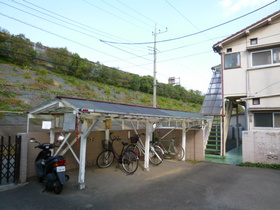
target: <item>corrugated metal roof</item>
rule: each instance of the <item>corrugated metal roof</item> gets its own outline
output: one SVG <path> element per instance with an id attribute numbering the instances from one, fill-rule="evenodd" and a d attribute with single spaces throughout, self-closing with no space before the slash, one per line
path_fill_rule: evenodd
<path id="1" fill-rule="evenodd" d="M 29 113 L 38 115 L 41 114 L 51 114 L 64 113 L 78 109 L 90 109 L 92 113 L 114 114 L 123 115 L 127 115 L 147 117 L 162 117 L 166 118 L 189 119 L 196 119 L 200 120 L 207 119 L 206 117 L 200 114 L 182 111 L 176 110 L 161 109 L 157 108 L 141 106 L 109 102 L 76 98 L 67 97 L 61 96 L 57 96 L 57 98 L 49 102 L 44 103 L 30 110 Z M 63 106 L 58 103 L 62 102 Z"/>
<path id="2" fill-rule="evenodd" d="M 221 115 L 222 105 L 222 90 L 221 71 L 218 65 L 217 68 L 218 70 L 214 72 L 213 73 L 209 86 L 207 94 L 205 96 L 201 111 L 200 113 L 204 115 L 209 116 Z"/>

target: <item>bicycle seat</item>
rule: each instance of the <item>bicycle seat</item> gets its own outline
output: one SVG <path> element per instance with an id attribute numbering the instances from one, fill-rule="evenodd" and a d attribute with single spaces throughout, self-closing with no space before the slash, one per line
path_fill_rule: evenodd
<path id="1" fill-rule="evenodd" d="M 129 144 L 130 143 L 124 142 L 121 143 L 124 145 L 124 146 Z"/>

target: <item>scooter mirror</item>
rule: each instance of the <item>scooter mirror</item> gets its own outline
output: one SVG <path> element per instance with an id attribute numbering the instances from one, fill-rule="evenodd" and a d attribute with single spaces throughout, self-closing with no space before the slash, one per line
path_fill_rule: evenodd
<path id="1" fill-rule="evenodd" d="M 58 139 L 58 141 L 60 141 L 64 140 L 64 137 L 63 136 L 59 136 Z"/>
<path id="2" fill-rule="evenodd" d="M 32 143 L 36 143 L 37 141 L 36 142 L 35 138 L 31 138 L 28 140 Z"/>

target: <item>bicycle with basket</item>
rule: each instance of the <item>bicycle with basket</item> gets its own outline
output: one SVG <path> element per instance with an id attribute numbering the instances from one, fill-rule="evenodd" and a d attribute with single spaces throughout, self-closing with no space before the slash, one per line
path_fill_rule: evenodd
<path id="1" fill-rule="evenodd" d="M 122 149 L 120 153 L 118 154 L 114 148 L 113 144 L 117 139 L 117 141 L 121 140 L 120 138 L 116 136 L 112 137 L 112 133 L 110 133 L 110 137 L 111 141 L 102 140 L 102 144 L 104 149 L 98 156 L 96 160 L 96 165 L 100 168 L 106 168 L 110 166 L 114 161 L 116 159 L 117 159 L 119 164 L 121 164 L 123 168 L 127 173 L 132 174 L 137 170 L 138 166 L 138 159 L 137 155 L 126 147 L 129 143 L 125 142 L 121 142 L 122 144 Z"/>
<path id="2" fill-rule="evenodd" d="M 145 154 L 145 147 L 140 137 L 142 135 L 146 135 L 143 133 L 139 134 L 135 134 L 135 135 L 130 137 L 131 144 L 127 147 L 127 149 L 132 150 L 139 158 L 139 159 L 143 156 L 142 154 L 146 155 Z M 164 152 L 160 146 L 152 144 L 152 142 L 150 142 L 149 155 L 149 159 L 152 164 L 157 166 L 158 165 L 162 163 L 163 159 Z"/>

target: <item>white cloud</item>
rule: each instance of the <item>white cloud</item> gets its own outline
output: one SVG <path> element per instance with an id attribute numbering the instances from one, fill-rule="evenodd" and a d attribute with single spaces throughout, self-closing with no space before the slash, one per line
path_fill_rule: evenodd
<path id="1" fill-rule="evenodd" d="M 219 3 L 222 7 L 226 8 L 230 7 L 232 4 L 232 0 L 223 0 Z"/>
<path id="2" fill-rule="evenodd" d="M 238 12 L 243 9 L 246 8 L 260 6 L 262 6 L 272 1 L 270 0 L 223 0 L 219 2 L 219 5 L 223 8 L 224 12 L 224 14 L 228 16 L 228 15 L 232 15 L 234 13 Z"/>

